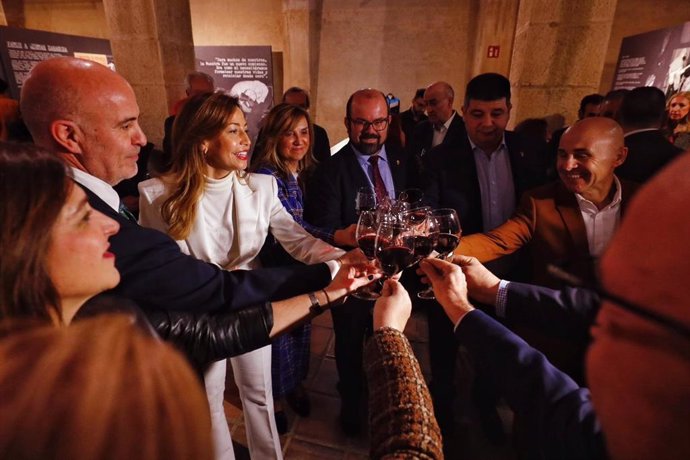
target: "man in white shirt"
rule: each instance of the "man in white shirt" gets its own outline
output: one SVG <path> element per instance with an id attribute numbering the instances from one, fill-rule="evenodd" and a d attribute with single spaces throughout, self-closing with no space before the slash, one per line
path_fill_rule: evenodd
<path id="1" fill-rule="evenodd" d="M 451 85 L 443 81 L 439 81 L 428 86 L 424 93 L 424 101 L 426 108 L 427 119 L 420 122 L 415 126 L 410 138 L 406 139 L 407 151 L 415 159 L 417 170 L 421 175 L 423 169 L 422 157 L 435 147 L 440 145 L 453 146 L 461 142 L 465 136 L 465 128 L 462 117 L 453 108 L 455 94 Z"/>
<path id="2" fill-rule="evenodd" d="M 558 281 L 551 278 L 547 269 L 548 264 L 555 264 L 587 281 L 594 281 L 594 260 L 602 253 L 615 231 L 620 220 L 622 205 L 635 190 L 637 186 L 617 179 L 613 171 L 626 159 L 627 150 L 623 143 L 623 132 L 619 125 L 611 119 L 598 117 L 581 120 L 567 130 L 562 137 L 558 153 L 557 170 L 561 180 L 526 193 L 514 215 L 503 224 L 486 233 L 471 235 L 462 238 L 457 253 L 476 257 L 482 262 L 493 260 L 526 246 L 531 256 L 532 270 L 530 281 L 541 285 L 559 287 Z"/>
<path id="3" fill-rule="evenodd" d="M 112 186 L 136 174 L 139 151 L 146 143 L 146 138 L 139 125 L 139 109 L 133 90 L 124 78 L 102 65 L 89 61 L 72 58 L 54 58 L 37 64 L 25 81 L 22 90 L 21 109 L 25 122 L 37 145 L 56 152 L 71 168 L 75 181 L 81 185 L 88 197 L 90 206 L 120 222 L 120 231 L 110 238 L 110 251 L 116 255 L 116 265 L 121 275 L 121 282 L 114 290 L 115 294 L 136 301 L 142 308 L 200 312 L 227 311 L 321 289 L 329 282 L 337 263 L 330 267 L 324 264 L 294 268 L 230 272 L 182 254 L 174 241 L 162 233 L 140 227 L 128 216 Z M 309 308 L 309 298 L 303 304 Z"/>

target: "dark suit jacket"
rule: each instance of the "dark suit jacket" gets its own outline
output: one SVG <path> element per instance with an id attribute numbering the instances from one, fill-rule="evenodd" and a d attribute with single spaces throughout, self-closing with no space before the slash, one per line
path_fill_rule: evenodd
<path id="1" fill-rule="evenodd" d="M 456 338 L 469 352 L 476 367 L 493 385 L 504 398 L 520 420 L 523 427 L 521 445 L 528 446 L 531 452 L 522 452 L 523 458 L 568 459 L 597 459 L 606 457 L 604 442 L 600 425 L 595 414 L 588 390 L 579 386 L 569 377 L 551 365 L 545 357 L 509 330 L 480 311 L 476 310 L 465 315 L 455 331 Z"/>
<path id="2" fill-rule="evenodd" d="M 158 231 L 142 227 L 120 215 L 86 187 L 82 187 L 86 193 L 91 206 L 121 224 L 119 232 L 110 238 L 110 251 L 116 255 L 116 266 L 122 276 L 118 286 L 112 290 L 112 294 L 131 299 L 144 309 L 156 308 L 165 310 L 204 311 L 215 311 L 241 308 L 271 300 L 283 299 L 323 288 L 330 282 L 330 271 L 325 264 L 297 267 L 273 268 L 269 269 L 226 271 L 182 253 L 173 239 Z"/>
<path id="3" fill-rule="evenodd" d="M 541 286 L 516 282 L 510 282 L 507 287 L 506 314 L 506 321 L 511 325 L 522 325 L 534 328 L 548 335 L 578 339 L 588 336 L 590 328 L 600 307 L 600 300 L 595 291 L 583 288 L 573 287 L 567 287 L 561 290 L 556 290 Z"/>
<path id="4" fill-rule="evenodd" d="M 316 160 L 320 162 L 324 161 L 331 156 L 330 151 L 330 144 L 328 136 L 326 130 L 322 127 L 314 123 L 313 126 L 314 132 L 314 136 L 313 155 Z"/>
<path id="5" fill-rule="evenodd" d="M 428 119 L 426 115 L 422 115 L 419 120 L 415 120 L 412 110 L 412 108 L 407 110 L 400 113 L 400 117 L 401 127 L 406 139 L 406 145 L 409 145 L 413 136 L 414 130 L 417 124 L 424 121 Z"/>
<path id="6" fill-rule="evenodd" d="M 625 162 L 616 169 L 617 177 L 640 183 L 644 183 L 654 175 L 668 163 L 684 151 L 675 146 L 664 137 L 660 130 L 654 130 L 635 133 L 625 136 L 624 140 L 625 145 L 628 149 L 628 154 Z"/>
<path id="7" fill-rule="evenodd" d="M 459 248 L 460 253 L 475 257 L 483 262 L 490 261 L 511 253 L 526 245 L 529 249 L 532 265 L 531 283 L 553 287 L 561 287 L 561 282 L 548 275 L 547 264 L 555 264 L 590 284 L 595 282 L 594 264 L 589 252 L 586 228 L 575 195 L 564 187 L 561 181 L 557 181 L 526 193 L 523 197 L 514 215 L 502 225 L 486 233 L 467 236 L 462 238 Z M 622 192 L 622 211 L 638 188 L 636 184 L 621 180 Z"/>
<path id="8" fill-rule="evenodd" d="M 417 124 L 410 139 L 407 138 L 408 152 L 418 158 L 422 157 L 431 150 L 433 135 L 433 125 L 428 119 Z M 457 111 L 455 116 L 449 127 L 443 142 L 439 145 L 453 146 L 460 145 L 466 136 L 466 132 L 464 122 L 462 116 Z"/>
<path id="9" fill-rule="evenodd" d="M 357 222 L 358 218 L 355 209 L 355 201 L 357 190 L 361 187 L 370 186 L 366 175 L 360 166 L 350 144 L 348 144 L 330 158 L 318 165 L 308 184 L 305 202 L 305 220 L 318 227 L 343 228 Z M 406 187 L 407 164 L 406 155 L 402 152 L 394 150 L 387 145 L 386 150 L 387 157 L 396 191 L 396 195 Z"/>
<path id="10" fill-rule="evenodd" d="M 425 156 L 426 171 L 423 183 L 427 201 L 434 207 L 452 208 L 458 211 L 464 235 L 483 231 L 483 225 L 481 195 L 474 156 L 466 133 L 457 146 L 439 145 Z M 505 138 L 509 153 L 516 196 L 516 201 L 526 191 L 545 182 L 545 170 L 542 157 L 527 148 L 522 138 L 514 133 L 506 131 Z"/>

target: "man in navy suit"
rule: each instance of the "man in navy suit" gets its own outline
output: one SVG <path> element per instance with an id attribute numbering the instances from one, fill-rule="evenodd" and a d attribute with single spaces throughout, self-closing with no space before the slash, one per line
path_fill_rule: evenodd
<path id="1" fill-rule="evenodd" d="M 358 218 L 355 208 L 355 198 L 359 188 L 368 187 L 393 199 L 405 187 L 406 163 L 404 154 L 386 145 L 390 115 L 385 95 L 378 90 L 364 89 L 353 93 L 347 102 L 345 124 L 351 142 L 318 166 L 307 189 L 305 208 L 305 219 L 314 225 L 332 228 L 342 228 L 357 222 Z M 332 309 L 335 337 L 335 355 L 339 378 L 338 388 L 342 404 L 340 424 L 346 434 L 356 434 L 359 430 L 359 407 L 362 396 L 363 375 L 362 368 L 363 341 L 367 330 L 371 330 L 370 302 L 350 298 L 344 305 Z"/>
<path id="2" fill-rule="evenodd" d="M 278 300 L 323 288 L 330 281 L 329 268 L 325 264 L 296 268 L 228 272 L 181 253 L 177 244 L 163 233 L 141 227 L 128 216 L 112 186 L 136 174 L 140 148 L 146 144 L 146 138 L 139 125 L 139 110 L 134 93 L 126 80 L 108 68 L 92 62 L 73 58 L 56 58 L 37 64 L 23 85 L 21 106 L 25 121 L 37 145 L 56 152 L 70 166 L 74 180 L 84 188 L 91 206 L 119 222 L 121 231 L 110 238 L 111 250 L 116 256 L 116 265 L 121 275 L 121 282 L 114 290 L 114 294 L 133 300 L 143 308 L 201 312 L 235 309 L 270 300 Z"/>
<path id="3" fill-rule="evenodd" d="M 434 208 L 453 208 L 459 214 L 463 235 L 487 231 L 505 222 L 512 214 L 523 192 L 543 183 L 546 179 L 546 166 L 542 158 L 517 135 L 505 130 L 510 118 L 511 102 L 510 82 L 503 75 L 489 73 L 476 76 L 467 85 L 463 107 L 465 131 L 459 140 L 452 144 L 440 144 L 422 157 L 425 164 L 425 198 Z M 441 429 L 448 434 L 452 426 L 452 402 L 454 395 L 453 380 L 457 347 L 453 338 L 452 326 L 439 308 L 429 308 L 430 358 L 432 373 L 431 391 Z M 489 397 L 479 393 L 476 398 L 480 406 L 480 415 L 487 431 L 499 439 L 501 435 Z M 505 265 L 494 267 L 505 271 L 512 261 L 499 261 Z M 474 385 L 478 393 L 483 391 L 481 385 Z"/>

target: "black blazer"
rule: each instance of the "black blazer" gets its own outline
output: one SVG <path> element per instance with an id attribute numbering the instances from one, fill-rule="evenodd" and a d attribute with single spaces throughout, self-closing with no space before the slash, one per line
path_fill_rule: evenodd
<path id="1" fill-rule="evenodd" d="M 417 157 L 422 157 L 431 150 L 433 135 L 433 125 L 428 119 L 421 122 L 416 125 L 411 138 L 407 140 L 408 150 L 411 154 Z M 438 145 L 457 145 L 461 144 L 466 136 L 466 131 L 463 119 L 457 111 L 455 116 L 449 127 L 443 142 Z"/>
<path id="2" fill-rule="evenodd" d="M 314 133 L 313 157 L 319 162 L 323 162 L 331 156 L 330 151 L 330 144 L 327 132 L 324 128 L 314 123 L 313 125 Z"/>
<path id="3" fill-rule="evenodd" d="M 265 269 L 227 271 L 182 253 L 177 243 L 168 236 L 156 230 L 145 228 L 121 216 L 90 190 L 84 187 L 90 206 L 120 223 L 120 231 L 110 238 L 110 251 L 116 255 L 116 266 L 121 275 L 121 282 L 110 293 L 133 300 L 143 309 L 177 310 L 202 312 L 243 308 L 270 300 L 279 300 L 323 288 L 330 282 L 330 271 L 325 264 Z"/>
<path id="4" fill-rule="evenodd" d="M 441 144 L 424 156 L 425 172 L 422 184 L 426 198 L 430 205 L 437 208 L 446 207 L 456 209 L 460 218 L 464 235 L 483 232 L 483 225 L 481 195 L 474 156 L 468 139 L 465 134 L 463 141 L 455 147 Z M 546 169 L 543 156 L 527 147 L 520 136 L 512 132 L 505 131 L 505 140 L 509 152 L 517 205 L 522 193 L 546 182 Z"/>
<path id="5" fill-rule="evenodd" d="M 644 183 L 654 175 L 668 163 L 684 151 L 675 146 L 664 137 L 660 130 L 640 132 L 628 135 L 624 139 L 625 146 L 628 148 L 628 154 L 625 162 L 616 169 L 616 175 L 620 178 L 640 183 Z"/>
<path id="6" fill-rule="evenodd" d="M 340 229 L 357 222 L 357 215 L 355 209 L 355 201 L 357 190 L 361 187 L 370 186 L 366 175 L 358 163 L 354 152 L 349 142 L 346 146 L 325 161 L 318 165 L 308 184 L 305 202 L 305 220 L 316 226 Z M 407 164 L 406 155 L 402 152 L 386 145 L 386 152 L 395 188 L 396 195 L 406 187 Z"/>

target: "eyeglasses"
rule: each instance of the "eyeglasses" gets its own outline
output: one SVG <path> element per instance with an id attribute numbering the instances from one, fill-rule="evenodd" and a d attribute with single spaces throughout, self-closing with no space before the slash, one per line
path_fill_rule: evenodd
<path id="1" fill-rule="evenodd" d="M 370 125 L 373 126 L 374 130 L 379 131 L 383 131 L 388 125 L 388 119 L 386 118 L 377 119 L 371 122 L 366 120 L 360 119 L 353 119 L 349 118 L 350 122 L 359 128 L 361 128 L 363 131 L 368 129 Z"/>

